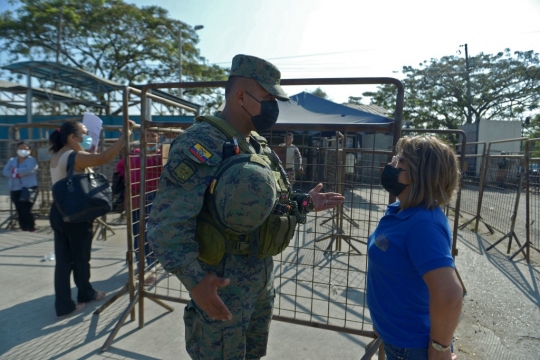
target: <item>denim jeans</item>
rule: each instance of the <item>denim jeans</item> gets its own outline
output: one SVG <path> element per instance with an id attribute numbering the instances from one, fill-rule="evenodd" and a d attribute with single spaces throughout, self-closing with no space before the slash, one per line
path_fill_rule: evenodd
<path id="1" fill-rule="evenodd" d="M 386 360 L 428 360 L 428 348 L 400 348 L 383 342 L 386 355 Z M 452 342 L 450 351 L 453 352 L 453 344 Z"/>
<path id="2" fill-rule="evenodd" d="M 428 348 L 401 348 L 385 343 L 384 342 L 384 347 L 386 355 L 386 360 L 428 360 Z"/>

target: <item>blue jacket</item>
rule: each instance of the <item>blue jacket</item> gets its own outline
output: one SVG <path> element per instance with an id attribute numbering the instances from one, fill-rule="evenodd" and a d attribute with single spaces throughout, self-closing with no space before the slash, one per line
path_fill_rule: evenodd
<path id="1" fill-rule="evenodd" d="M 28 156 L 22 163 L 18 164 L 18 157 L 14 157 L 9 160 L 5 166 L 3 170 L 3 175 L 10 178 L 8 185 L 10 191 L 17 191 L 22 189 L 22 187 L 33 187 L 38 185 L 36 173 L 39 167 L 35 158 Z M 16 171 L 19 176 L 18 178 L 13 178 L 13 169 L 16 169 Z"/>

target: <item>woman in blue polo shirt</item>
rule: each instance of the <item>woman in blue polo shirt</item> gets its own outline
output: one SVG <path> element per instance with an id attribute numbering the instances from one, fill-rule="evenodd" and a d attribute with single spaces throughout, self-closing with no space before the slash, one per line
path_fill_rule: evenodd
<path id="1" fill-rule="evenodd" d="M 412 359 L 416 360 L 453 359 L 453 355 L 450 346 L 461 313 L 463 289 L 457 277 L 451 252 L 452 234 L 448 221 L 441 207 L 449 203 L 458 184 L 460 173 L 457 157 L 449 146 L 436 137 L 417 136 L 400 138 L 396 146 L 397 156 L 384 168 L 380 182 L 386 190 L 399 199 L 389 205 L 377 228 L 368 240 L 368 259 L 367 300 L 375 330 L 383 341 L 387 359 Z"/>

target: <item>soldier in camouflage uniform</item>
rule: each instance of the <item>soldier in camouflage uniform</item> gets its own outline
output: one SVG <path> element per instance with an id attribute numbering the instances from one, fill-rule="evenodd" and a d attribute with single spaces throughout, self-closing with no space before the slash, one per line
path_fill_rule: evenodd
<path id="1" fill-rule="evenodd" d="M 186 348 L 192 359 L 258 359 L 265 356 L 275 293 L 273 281 L 273 261 L 271 256 L 257 256 L 253 251 L 242 254 L 232 253 L 229 247 L 219 262 L 213 265 L 201 260 L 203 248 L 198 230 L 206 204 L 205 197 L 222 162 L 227 156 L 225 150 L 231 139 L 220 130 L 207 121 L 197 121 L 190 128 L 176 138 L 171 145 L 168 161 L 163 170 L 158 190 L 148 224 L 148 240 L 163 267 L 178 277 L 190 293 L 191 301 L 186 307 L 184 315 Z M 219 116 L 237 132 L 238 138 L 245 146 L 235 147 L 236 152 L 258 154 L 263 153 L 263 147 L 255 131 L 269 130 L 277 120 L 279 111 L 276 100 L 285 101 L 289 99 L 279 84 L 281 74 L 275 66 L 265 60 L 245 55 L 236 55 L 233 60 L 230 75 L 225 93 L 226 105 Z M 343 203 L 344 197 L 336 193 L 319 193 L 323 185 L 319 184 L 310 191 L 313 211 L 327 210 Z M 215 242 L 224 241 L 222 236 L 216 237 Z M 281 178 L 277 183 L 284 184 Z"/>

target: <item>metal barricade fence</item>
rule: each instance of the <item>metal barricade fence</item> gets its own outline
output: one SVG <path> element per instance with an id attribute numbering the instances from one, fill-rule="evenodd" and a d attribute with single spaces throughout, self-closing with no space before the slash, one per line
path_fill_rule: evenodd
<path id="1" fill-rule="evenodd" d="M 10 190 L 8 186 L 8 182 L 9 178 L 2 176 L 0 179 L 0 212 L 9 212 L 11 207 L 10 194 Z M 5 166 L 11 157 L 15 156 L 15 152 L 11 151 L 9 144 L 10 143 L 8 139 L 2 139 L 0 142 L 0 166 L 3 171 Z"/>
<path id="2" fill-rule="evenodd" d="M 511 224 L 510 220 L 513 212 L 514 206 L 517 200 L 519 175 L 519 165 L 520 161 L 523 157 L 520 155 L 514 155 L 504 156 L 492 154 L 486 156 L 485 174 L 483 179 L 481 217 L 482 221 L 490 228 L 506 234 L 510 229 Z"/>
<path id="3" fill-rule="evenodd" d="M 496 230 L 505 235 L 486 249 L 488 251 L 508 237 L 509 240 L 507 252 L 510 252 L 512 242 L 514 238 L 520 247 L 521 243 L 515 231 L 516 225 L 519 222 L 524 223 L 523 214 L 519 217 L 519 207 L 521 195 L 522 179 L 521 173 L 523 168 L 524 158 L 522 154 L 515 155 L 493 150 L 493 146 L 497 144 L 516 142 L 520 142 L 525 139 L 509 139 L 491 142 L 488 146 L 485 165 L 482 175 L 482 187 L 480 191 L 479 201 L 481 208 L 480 215 L 476 223 L 476 232 L 481 219 L 491 231 Z"/>
<path id="4" fill-rule="evenodd" d="M 479 215 L 479 204 L 478 202 L 481 185 L 481 175 L 484 164 L 486 148 L 486 142 L 474 142 L 467 143 L 463 150 L 462 144 L 455 144 L 456 153 L 464 157 L 462 170 L 462 185 L 461 189 L 462 195 L 461 200 L 460 215 L 463 216 L 467 215 L 472 216 L 460 225 L 459 229 L 463 229 L 469 224 L 476 220 Z M 451 204 L 451 208 L 455 208 L 455 198 Z"/>
<path id="5" fill-rule="evenodd" d="M 525 257 L 528 262 L 530 261 L 530 248 L 540 252 L 540 159 L 538 151 L 538 146 L 540 139 L 532 139 L 525 142 L 525 161 L 523 165 L 523 173 L 526 191 L 526 202 L 525 206 L 526 218 L 525 222 L 526 230 L 526 243 L 517 251 L 512 256 L 516 256 L 520 251 L 525 250 Z"/>
<path id="6" fill-rule="evenodd" d="M 130 303 L 103 346 L 102 352 L 108 348 L 128 316 L 135 321 L 135 305 L 139 304 L 139 327 L 144 326 L 144 296 L 146 277 L 156 275 L 157 266 L 153 253 L 149 250 L 146 235 L 146 220 L 155 195 L 155 189 L 150 188 L 147 192 L 147 152 L 145 135 L 147 130 L 154 130 L 159 132 L 163 139 L 158 141 L 157 145 L 161 151 L 150 157 L 164 164 L 168 158 L 168 147 L 171 140 L 190 124 L 173 123 L 167 127 L 162 126 L 158 128 L 152 123 L 143 130 L 138 125 L 136 131 L 141 131 L 138 142 L 131 142 L 128 134 L 129 110 L 130 99 L 135 96 L 140 99 L 141 91 L 130 87 L 125 87 L 123 97 L 123 133 L 125 145 L 121 156 L 124 161 L 125 201 L 125 215 L 127 226 L 127 246 L 126 259 L 128 267 L 128 278 L 125 286 L 93 313 L 98 315 L 124 294 L 129 295 Z M 155 101 L 162 104 L 183 109 L 195 113 L 196 110 L 152 94 L 147 94 L 147 98 L 142 101 Z M 157 177 L 161 170 L 157 165 L 151 165 L 149 171 L 151 175 L 148 182 L 155 182 Z M 157 298 L 150 298 L 155 302 L 171 312 L 172 308 Z M 136 148 L 140 149 L 138 153 L 134 152 Z"/>
<path id="7" fill-rule="evenodd" d="M 375 338 L 370 317 L 365 304 L 365 295 L 367 267 L 367 238 L 377 225 L 388 204 L 389 194 L 379 185 L 382 169 L 391 159 L 393 148 L 399 136 L 399 121 L 395 124 L 277 124 L 264 135 L 273 149 L 279 151 L 285 132 L 293 132 L 295 136 L 294 145 L 301 151 L 303 173 L 296 167 L 294 188 L 306 192 L 320 182 L 326 183 L 324 191 L 338 191 L 346 196 L 345 204 L 332 210 L 309 214 L 306 223 L 298 226 L 293 239 L 285 251 L 274 258 L 276 295 L 273 319 L 291 323 Z M 131 301 L 103 346 L 102 352 L 108 348 L 130 313 L 133 319 L 135 305 L 139 304 L 139 327 L 144 327 L 144 299 L 148 298 L 168 310 L 173 311 L 164 301 L 187 303 L 190 295 L 177 278 L 167 272 L 156 262 L 150 249 L 146 248 L 146 221 L 153 196 L 155 178 L 151 171 L 165 164 L 168 158 L 168 145 L 164 141 L 191 124 L 183 124 L 147 121 L 143 118 L 141 126 L 143 134 L 150 129 L 157 131 L 164 137 L 157 142 L 161 152 L 156 154 L 147 149 L 145 136 L 141 136 L 141 144 L 139 177 L 140 193 L 132 192 L 133 184 L 126 182 L 127 198 L 139 197 L 138 232 L 138 288 L 136 292 L 131 280 L 114 298 L 129 291 Z M 132 223 L 128 228 L 128 254 L 134 253 Z M 452 253 L 456 256 L 457 221 L 455 221 Z M 453 132 L 462 134 L 463 146 L 466 135 L 461 131 L 420 130 L 419 132 Z M 133 257 L 128 255 L 129 277 L 133 279 Z M 458 192 L 455 213 L 458 219 L 461 193 Z M 362 359 L 370 359 L 374 352 L 372 347 Z M 128 173 L 131 160 L 126 162 L 126 173 Z M 385 357 L 381 346 L 378 358 Z M 126 110 L 124 121 L 126 127 L 128 116 Z M 131 200 L 130 211 L 136 210 Z M 152 281 L 145 285 L 146 276 Z M 157 156 L 155 162 L 148 161 Z"/>
<path id="8" fill-rule="evenodd" d="M 367 238 L 374 230 L 385 211 L 390 195 L 380 186 L 380 174 L 384 165 L 391 161 L 392 151 L 374 147 L 370 149 L 344 148 L 343 141 L 326 148 L 313 139 L 338 138 L 366 131 L 366 127 L 361 125 L 342 125 L 341 131 L 335 131 L 335 125 L 327 130 L 324 125 L 311 126 L 298 124 L 290 125 L 278 124 L 265 136 L 271 147 L 277 150 L 285 132 L 292 131 L 295 135 L 295 145 L 305 157 L 306 161 L 302 163 L 305 174 L 297 173 L 294 188 L 306 192 L 322 181 L 325 186 L 324 191 L 335 191 L 343 193 L 346 198 L 344 205 L 333 210 L 308 214 L 306 223 L 297 226 L 295 236 L 286 250 L 274 257 L 276 295 L 274 309 L 274 320 L 373 337 L 371 320 L 365 304 L 365 292 L 367 269 Z M 157 264 L 147 246 L 144 265 L 147 279 L 156 276 L 156 282 L 144 289 L 146 297 L 154 301 L 164 300 L 187 303 L 190 298 L 188 292 L 174 275 L 168 273 Z M 373 144 L 386 143 L 391 136 L 377 131 Z M 352 165 L 345 162 L 346 153 L 362 159 Z M 172 128 L 174 124 L 151 124 L 161 133 L 167 132 L 161 127 Z M 151 186 L 153 179 L 151 172 L 152 166 L 148 166 L 146 184 Z M 153 199 L 152 191 L 146 191 L 146 199 Z M 163 164 L 168 160 L 163 151 Z M 139 261 L 143 255 L 139 247 Z M 143 282 L 139 276 L 139 285 Z M 180 129 L 186 126 L 177 125 Z"/>
<path id="9" fill-rule="evenodd" d="M 285 132 L 295 133 L 294 143 L 305 159 L 302 163 L 304 174 L 297 172 L 294 188 L 306 192 L 320 182 L 325 184 L 324 192 L 330 190 L 342 192 L 346 199 L 344 205 L 333 210 L 309 214 L 306 224 L 298 225 L 295 236 L 285 251 L 274 257 L 276 297 L 274 307 L 274 320 L 364 336 L 373 336 L 371 319 L 365 303 L 365 292 L 367 269 L 367 237 L 374 231 L 388 204 L 389 196 L 380 184 L 380 175 L 384 166 L 391 161 L 392 152 L 384 149 L 392 136 L 372 129 L 372 148 L 346 148 L 344 138 L 366 131 L 366 125 L 339 125 L 342 131 L 336 131 L 336 125 L 325 129 L 325 125 L 277 124 L 265 136 L 272 148 L 278 152 Z M 157 302 L 163 300 L 187 303 L 190 298 L 188 292 L 174 275 L 168 273 L 156 263 L 151 252 L 146 252 L 145 271 L 156 277 L 156 282 L 144 288 L 145 297 Z M 174 124 L 166 123 L 147 123 L 161 133 L 167 133 Z M 455 222 L 454 229 L 453 253 L 456 254 L 457 226 Z M 154 179 L 150 172 L 154 165 L 147 167 L 147 185 Z M 353 154 L 354 158 L 363 160 L 346 163 L 347 154 Z M 162 151 L 163 165 L 167 159 L 167 151 Z M 460 191 L 455 195 L 459 212 Z M 139 261 L 143 254 L 139 249 Z M 163 149 L 167 144 L 160 144 Z"/>
<path id="10" fill-rule="evenodd" d="M 397 122 L 382 124 L 276 124 L 271 132 L 264 134 L 272 148 L 277 149 L 283 141 L 283 136 L 288 130 L 295 133 L 295 144 L 303 154 L 305 174 L 299 173 L 294 187 L 306 192 L 319 182 L 326 182 L 324 192 L 332 189 L 343 192 L 347 198 L 345 204 L 331 211 L 309 214 L 305 225 L 299 225 L 289 247 L 275 258 L 276 292 L 274 319 L 326 329 L 373 337 L 372 325 L 364 301 L 366 267 L 366 238 L 374 229 L 388 204 L 389 196 L 378 183 L 382 167 L 391 160 L 393 146 L 399 137 L 403 96 L 402 84 L 394 79 L 315 79 L 289 80 L 292 85 L 304 85 L 308 83 L 349 84 L 390 83 L 398 87 Z M 148 165 L 148 159 L 155 155 L 147 153 L 145 136 L 141 136 L 140 175 L 138 257 L 138 291 L 128 282 L 118 295 L 129 292 L 131 301 L 101 350 L 106 350 L 129 315 L 133 318 L 135 305 L 139 304 L 139 327 L 144 327 L 144 299 L 148 298 L 172 312 L 172 308 L 162 300 L 187 303 L 190 295 L 176 277 L 169 274 L 152 259 L 145 261 L 145 257 L 153 257 L 150 249 L 144 250 L 146 243 L 146 221 L 153 190 L 150 184 L 154 180 L 149 171 L 154 165 Z M 185 128 L 191 124 L 156 122 L 144 120 L 149 115 L 143 115 L 141 125 L 143 134 L 150 128 L 158 130 L 166 140 L 172 137 L 171 133 Z M 159 98 L 145 92 L 150 88 L 175 88 L 178 84 L 154 84 L 144 87 L 142 96 L 143 114 L 147 112 L 149 98 L 159 102 Z M 128 227 L 128 258 L 131 279 L 134 272 L 132 234 L 131 223 Z M 124 94 L 124 127 L 129 119 L 127 105 L 131 96 L 141 93 L 128 87 Z M 369 146 L 347 148 L 349 136 L 358 140 L 363 133 Z M 226 81 L 203 83 L 183 83 L 181 87 L 215 87 L 224 86 Z M 160 143 L 162 164 L 167 161 L 168 147 L 161 138 Z M 126 197 L 133 198 L 132 186 L 126 177 Z M 157 280 L 151 285 L 145 286 L 144 279 L 153 275 Z M 128 160 L 125 174 L 130 172 Z M 281 85 L 287 85 L 287 80 L 283 80 Z"/>

